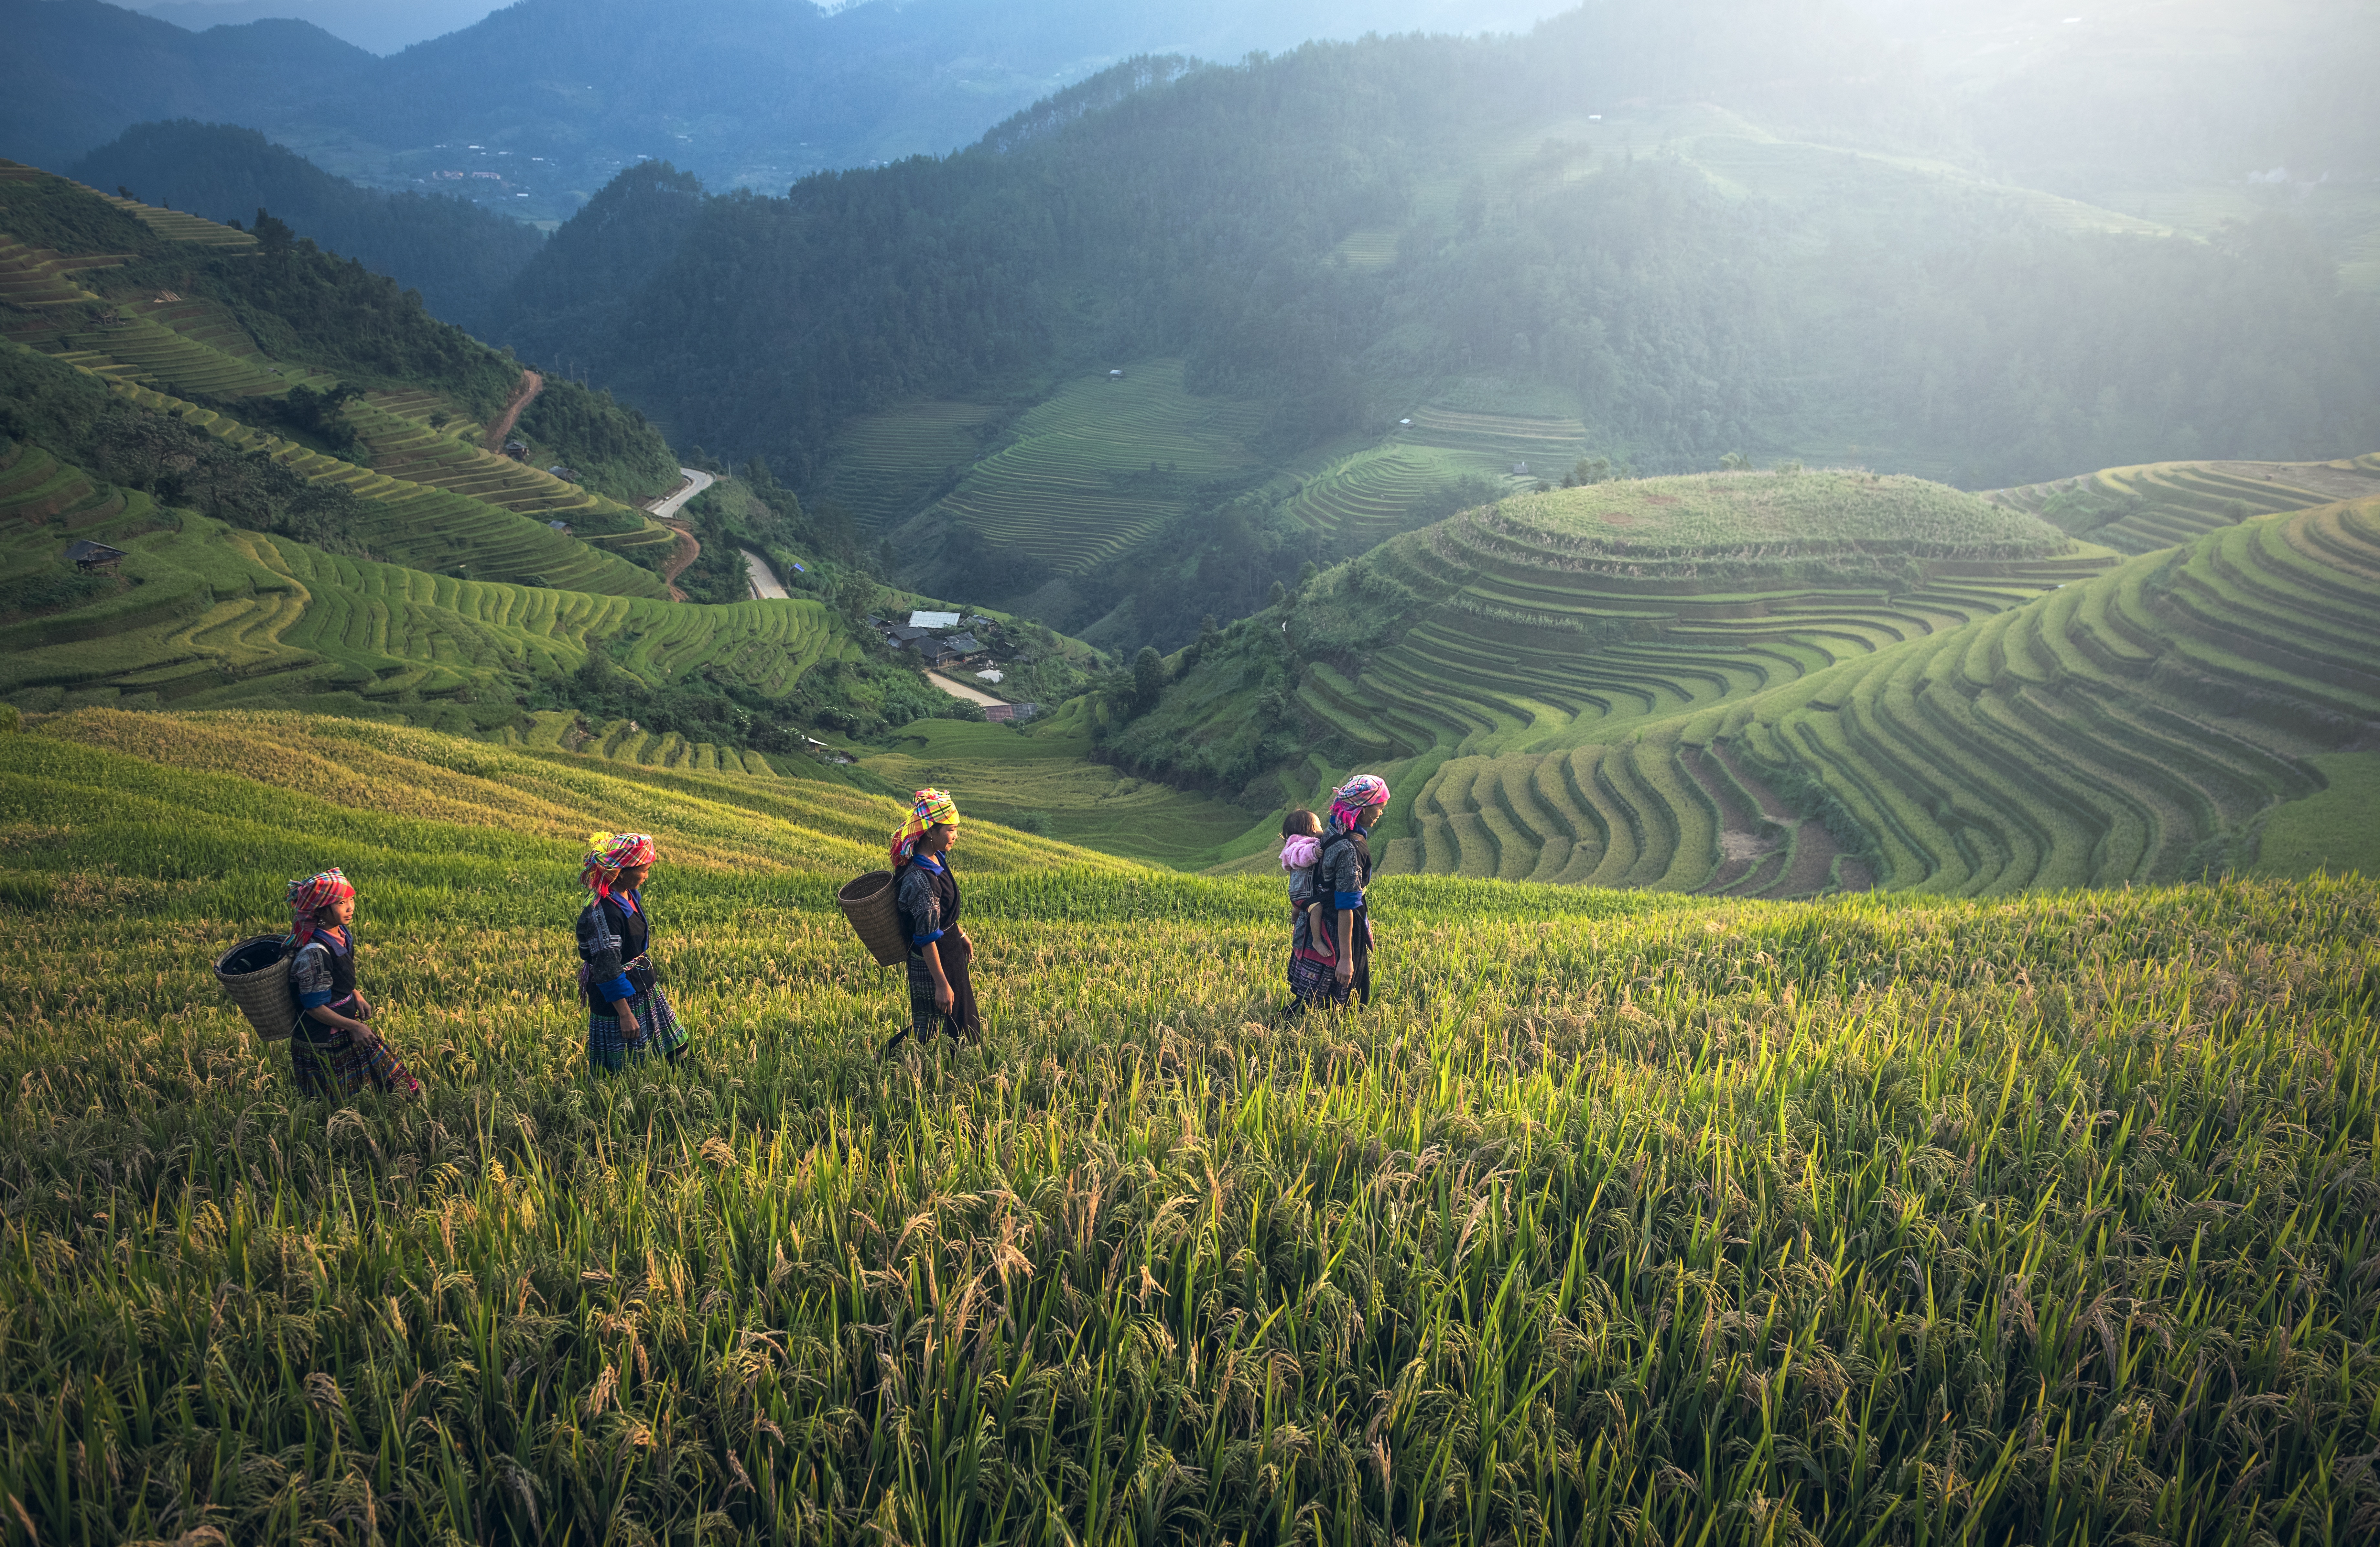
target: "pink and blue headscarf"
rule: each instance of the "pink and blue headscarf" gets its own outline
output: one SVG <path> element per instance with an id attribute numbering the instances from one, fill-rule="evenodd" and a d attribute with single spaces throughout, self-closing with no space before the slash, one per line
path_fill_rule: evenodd
<path id="1" fill-rule="evenodd" d="M 1331 826 L 1342 831 L 1352 830 L 1356 824 L 1356 819 L 1362 811 L 1376 806 L 1385 806 L 1390 798 L 1390 787 L 1385 780 L 1376 775 L 1357 774 L 1334 792 L 1330 816 Z"/>

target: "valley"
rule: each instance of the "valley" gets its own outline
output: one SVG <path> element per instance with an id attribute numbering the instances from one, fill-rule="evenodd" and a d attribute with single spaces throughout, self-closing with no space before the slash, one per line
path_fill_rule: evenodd
<path id="1" fill-rule="evenodd" d="M 1388 34 L 1378 12 L 865 3 L 823 12 L 530 1 L 387 61 L 284 19 L 175 38 L 96 0 L 1 0 L 0 350 L 0 912 L 14 944 L 0 1029 L 0 1542 L 1108 1544 L 2344 1547 L 2379 1533 L 2380 358 L 2365 12 L 2330 0 L 2053 17 L 1902 7 L 1588 5 L 1520 36 Z M 296 926 L 288 881 L 334 864 L 357 888 L 347 958 L 416 1093 L 303 1080 L 285 1007 L 235 1009 L 217 964 Z M 1281 834 L 1357 773 L 1389 782 L 1363 896 L 1368 987 L 1339 1009 L 1289 965 Z M 684 1056 L 597 1057 L 586 852 L 631 831 L 655 846 L 634 900 Z M 883 967 L 839 901 L 929 786 L 951 794 L 964 928 Z M 188 121 L 225 90 L 338 171 L 490 170 L 483 205 L 358 188 L 248 129 Z M 1219 65 L 1104 53 L 1090 37 L 1232 38 L 1305 17 L 1366 37 Z M 914 988 L 965 951 L 981 1033 L 939 1036 Z"/>

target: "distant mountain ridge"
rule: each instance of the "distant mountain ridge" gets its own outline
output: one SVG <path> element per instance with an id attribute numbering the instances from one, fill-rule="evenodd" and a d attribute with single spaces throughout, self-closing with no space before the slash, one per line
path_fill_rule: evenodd
<path id="1" fill-rule="evenodd" d="M 257 125 L 285 121 L 299 104 L 335 92 L 379 63 L 371 55 L 303 21 L 264 20 L 193 34 L 165 22 L 95 0 L 0 0 L 0 154 L 36 165 L 61 166 L 139 122 L 179 116 L 233 118 Z"/>
<path id="2" fill-rule="evenodd" d="M 1188 8 L 1139 0 L 1058 0 L 1021 6 L 1009 0 L 879 0 L 826 12 L 801 0 L 521 0 L 459 30 L 379 59 L 307 22 L 262 21 L 196 33 L 94 0 L 1 0 L 0 152 L 37 164 L 64 165 L 140 122 L 183 116 L 256 128 L 334 172 L 387 189 L 429 188 L 436 172 L 503 171 L 505 213 L 534 219 L 562 219 L 625 165 L 667 158 L 718 187 L 783 188 L 808 172 L 953 150 L 1056 89 L 1136 53 L 1174 50 L 1220 57 L 1374 29 L 1515 27 L 1555 9 L 1553 0 L 1292 1 L 1216 0 Z"/>

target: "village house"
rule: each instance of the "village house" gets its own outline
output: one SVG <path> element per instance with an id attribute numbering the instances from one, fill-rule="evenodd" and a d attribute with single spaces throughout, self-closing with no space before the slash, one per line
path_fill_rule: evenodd
<path id="1" fill-rule="evenodd" d="M 127 556 L 124 551 L 101 542 L 87 540 L 76 542 L 66 550 L 65 558 L 75 564 L 79 571 L 89 572 L 110 568 Z"/>

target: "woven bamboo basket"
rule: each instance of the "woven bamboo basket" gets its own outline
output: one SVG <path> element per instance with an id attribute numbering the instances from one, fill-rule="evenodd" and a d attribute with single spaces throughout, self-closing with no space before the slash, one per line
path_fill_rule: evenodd
<path id="1" fill-rule="evenodd" d="M 888 967 L 905 964 L 908 951 L 899 928 L 894 877 L 890 871 L 874 871 L 856 878 L 840 889 L 836 900 L 852 926 L 879 965 Z"/>
<path id="2" fill-rule="evenodd" d="M 245 939 L 226 951 L 214 965 L 217 980 L 261 1038 L 276 1041 L 290 1037 L 299 1011 L 289 984 L 289 968 L 285 956 L 283 936 L 266 935 Z"/>

